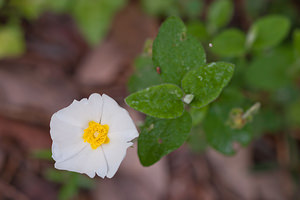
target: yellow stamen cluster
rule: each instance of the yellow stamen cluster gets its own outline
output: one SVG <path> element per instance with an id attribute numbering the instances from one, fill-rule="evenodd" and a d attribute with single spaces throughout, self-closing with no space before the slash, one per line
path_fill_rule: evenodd
<path id="1" fill-rule="evenodd" d="M 83 136 L 84 142 L 87 142 L 91 144 L 91 148 L 94 149 L 96 149 L 103 144 L 105 144 L 109 143 L 109 139 L 107 135 L 108 134 L 109 126 L 105 124 L 106 125 L 102 125 L 96 122 L 90 120 L 88 128 L 85 129 L 84 132 Z"/>

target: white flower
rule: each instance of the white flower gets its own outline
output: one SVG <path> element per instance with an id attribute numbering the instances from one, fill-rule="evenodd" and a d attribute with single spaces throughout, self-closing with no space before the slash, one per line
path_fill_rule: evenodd
<path id="1" fill-rule="evenodd" d="M 110 178 L 113 177 L 125 156 L 127 148 L 133 144 L 131 141 L 139 135 L 134 124 L 127 111 L 119 106 L 116 101 L 106 95 L 93 94 L 87 99 L 85 98 L 80 101 L 74 100 L 72 104 L 53 114 L 50 124 L 50 134 L 53 141 L 52 148 L 52 158 L 56 161 L 55 168 L 62 170 L 67 170 L 80 173 L 84 173 L 93 178 L 96 174 L 102 178 L 106 177 Z"/>

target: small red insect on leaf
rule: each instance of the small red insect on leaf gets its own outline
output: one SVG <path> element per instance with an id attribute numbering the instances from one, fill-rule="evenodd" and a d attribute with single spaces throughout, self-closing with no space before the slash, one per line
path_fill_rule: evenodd
<path id="1" fill-rule="evenodd" d="M 156 67 L 156 72 L 159 74 L 161 74 L 161 70 L 160 67 Z"/>

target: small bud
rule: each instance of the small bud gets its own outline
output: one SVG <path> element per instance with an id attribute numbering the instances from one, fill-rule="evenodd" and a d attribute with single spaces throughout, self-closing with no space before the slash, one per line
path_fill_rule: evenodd
<path id="1" fill-rule="evenodd" d="M 239 108 L 234 108 L 230 111 L 229 115 L 229 119 L 227 121 L 227 125 L 228 125 L 233 129 L 240 129 L 244 127 L 246 123 L 246 119 L 245 121 L 242 117 L 243 113 L 243 109 Z"/>
<path id="2" fill-rule="evenodd" d="M 184 96 L 183 101 L 184 103 L 189 104 L 191 103 L 194 97 L 194 95 L 192 94 L 188 94 Z"/>
<path id="3" fill-rule="evenodd" d="M 252 106 L 243 114 L 242 118 L 248 120 L 252 119 L 253 115 L 257 113 L 259 110 L 261 105 L 260 102 L 255 103 L 253 106 Z"/>
<path id="4" fill-rule="evenodd" d="M 253 117 L 258 111 L 260 109 L 260 105 L 262 105 L 258 102 L 252 106 L 245 112 L 240 108 L 234 108 L 230 111 L 229 116 L 229 117 L 226 124 L 230 126 L 233 129 L 241 129 L 248 123 L 252 121 Z"/>

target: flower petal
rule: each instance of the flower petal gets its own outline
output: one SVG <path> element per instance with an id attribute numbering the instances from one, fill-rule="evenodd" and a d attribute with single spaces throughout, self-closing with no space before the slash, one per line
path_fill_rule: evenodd
<path id="1" fill-rule="evenodd" d="M 132 146 L 133 143 L 129 142 L 125 142 L 117 138 L 110 138 L 110 142 L 107 144 L 103 144 L 102 147 L 107 163 L 108 167 L 108 171 L 106 176 L 109 178 L 112 178 L 115 174 L 119 167 L 126 154 L 126 151 L 129 146 Z"/>
<path id="2" fill-rule="evenodd" d="M 107 172 L 107 162 L 104 155 L 102 148 L 98 148 L 94 150 L 89 146 L 86 146 L 84 149 L 77 154 L 70 158 L 64 161 L 55 163 L 55 168 L 62 170 L 66 170 L 80 173 L 84 173 L 88 175 L 91 179 L 95 176 L 95 172 L 99 176 L 103 178 L 106 176 Z"/>
<path id="3" fill-rule="evenodd" d="M 113 177 L 125 156 L 127 148 L 132 145 L 131 140 L 138 136 L 138 133 L 134 124 L 134 123 L 126 110 L 122 108 L 111 98 L 104 94 L 102 97 L 98 94 L 93 94 L 87 99 L 83 99 L 80 101 L 75 101 L 69 106 L 59 111 L 52 116 L 50 124 L 50 133 L 53 140 L 52 150 L 54 160 L 56 161 L 55 166 L 57 169 L 66 170 L 87 174 L 91 178 L 95 176 L 95 173 L 104 179 L 105 175 L 109 178 Z M 108 144 L 103 144 L 98 148 L 94 150 L 89 144 L 84 142 L 82 136 L 85 128 L 87 128 L 90 121 L 94 121 L 103 124 L 101 125 L 108 124 L 109 128 L 108 137 L 110 141 Z"/>
<path id="4" fill-rule="evenodd" d="M 82 136 L 84 132 L 84 129 L 88 126 L 88 122 L 92 120 L 99 122 L 101 116 L 103 103 L 102 98 L 99 94 L 91 94 L 88 100 L 85 98 L 80 101 L 75 101 L 69 106 L 55 113 L 52 117 L 50 123 L 50 134 L 53 141 L 52 148 L 52 156 L 55 161 L 60 162 L 66 160 L 80 152 L 84 147 L 89 145 L 88 143 L 84 143 Z"/>
<path id="5" fill-rule="evenodd" d="M 50 134 L 53 141 L 60 142 L 65 142 L 77 140 L 77 141 L 82 140 L 82 136 L 84 131 L 84 128 L 83 128 L 67 123 L 59 118 L 57 113 L 56 113 L 51 117 L 50 126 Z"/>
<path id="6" fill-rule="evenodd" d="M 109 129 L 108 138 L 116 136 L 121 137 L 125 142 L 130 141 L 138 136 L 138 133 L 136 129 L 135 125 L 128 112 L 123 108 L 118 105 L 117 102 L 108 96 L 104 94 L 102 95 L 103 103 L 103 110 L 101 120 L 101 124 L 107 124 L 109 125 Z"/>
<path id="7" fill-rule="evenodd" d="M 67 107 L 62 109 L 55 113 L 56 114 L 58 118 L 67 123 L 84 128 L 88 127 L 88 122 L 90 121 L 94 121 L 99 123 L 101 118 L 102 108 L 103 103 L 102 98 L 99 94 L 93 93 L 95 94 L 90 95 L 89 99 L 84 98 L 80 101 L 74 100 L 72 104 Z"/>
<path id="8" fill-rule="evenodd" d="M 126 154 L 126 149 L 134 143 L 129 142 L 137 137 L 138 133 L 134 124 L 134 123 L 129 114 L 125 109 L 119 106 L 115 100 L 104 94 L 102 95 L 103 103 L 103 110 L 101 120 L 101 124 L 108 124 L 109 126 L 108 138 L 111 140 L 108 144 L 103 144 L 102 147 L 105 157 L 107 161 L 108 167 L 107 177 L 112 178 L 118 169 L 120 165 Z"/>
<path id="9" fill-rule="evenodd" d="M 62 161 L 67 159 L 73 156 L 83 149 L 87 144 L 88 143 L 84 143 L 82 136 L 84 129 L 65 122 L 61 120 L 57 117 L 57 114 L 54 114 L 51 119 L 50 126 L 50 134 L 53 141 L 52 148 L 52 156 L 55 161 Z"/>
<path id="10" fill-rule="evenodd" d="M 52 157 L 55 161 L 60 162 L 61 162 L 70 158 L 77 154 L 84 148 L 89 145 L 85 143 L 81 143 L 67 144 L 63 143 L 53 142 L 52 147 Z"/>

